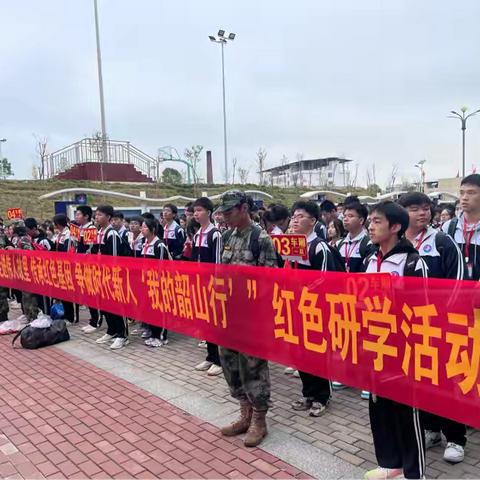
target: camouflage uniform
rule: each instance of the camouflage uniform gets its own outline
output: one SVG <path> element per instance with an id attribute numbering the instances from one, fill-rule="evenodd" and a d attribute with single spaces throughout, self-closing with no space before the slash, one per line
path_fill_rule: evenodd
<path id="1" fill-rule="evenodd" d="M 270 395 L 270 381 L 268 365 L 267 361 L 232 350 L 220 347 L 220 357 L 226 380 L 229 386 L 232 397 L 242 401 L 246 400 L 257 410 L 268 410 Z M 222 256 L 222 264 L 277 267 L 277 256 L 272 241 L 266 232 L 262 230 L 258 239 L 259 245 L 259 256 L 257 261 L 250 249 L 250 237 L 254 228 L 260 228 L 252 224 L 241 233 L 235 229 L 226 242 Z"/>
<path id="2" fill-rule="evenodd" d="M 28 320 L 28 321 L 32 321 L 37 318 L 39 312 L 38 301 L 37 295 L 33 293 L 24 291 L 22 294 L 22 308 L 24 313 Z M 23 235 L 18 238 L 17 244 L 17 248 L 24 250 L 34 250 L 31 239 L 28 235 Z"/>
<path id="3" fill-rule="evenodd" d="M 9 289 L 5 287 L 0 287 L 0 321 L 4 321 L 8 320 L 9 305 L 8 301 L 9 293 Z M 3 228 L 0 231 L 0 249 L 4 250 L 9 243 L 6 235 Z"/>

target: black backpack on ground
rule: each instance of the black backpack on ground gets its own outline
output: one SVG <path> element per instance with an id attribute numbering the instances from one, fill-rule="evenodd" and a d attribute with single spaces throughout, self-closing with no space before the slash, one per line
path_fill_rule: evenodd
<path id="1" fill-rule="evenodd" d="M 51 326 L 46 328 L 36 328 L 29 325 L 26 326 L 16 334 L 12 341 L 12 345 L 14 348 L 14 344 L 18 337 L 20 337 L 20 342 L 23 348 L 30 349 L 36 349 L 52 345 L 66 341 L 70 339 L 70 337 L 65 320 L 60 319 L 58 320 L 53 320 Z"/>

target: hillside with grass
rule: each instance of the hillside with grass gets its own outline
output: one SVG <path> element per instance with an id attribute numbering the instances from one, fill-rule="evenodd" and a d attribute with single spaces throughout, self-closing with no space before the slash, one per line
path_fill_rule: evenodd
<path id="1" fill-rule="evenodd" d="M 303 193 L 309 190 L 305 188 L 285 188 L 253 185 L 198 185 L 195 192 L 193 186 L 184 184 L 170 185 L 161 183 L 141 184 L 118 183 L 83 181 L 37 180 L 5 180 L 0 182 L 0 216 L 5 217 L 7 208 L 21 208 L 26 216 L 32 216 L 40 220 L 51 217 L 54 213 L 54 201 L 62 200 L 62 196 L 40 201 L 39 196 L 55 191 L 68 188 L 91 188 L 126 193 L 138 196 L 142 190 L 146 193 L 147 198 L 163 198 L 178 195 L 189 197 L 200 196 L 204 191 L 209 195 L 221 193 L 229 189 L 236 188 L 243 190 L 260 190 L 271 194 L 274 200 L 290 206 Z M 108 203 L 116 207 L 135 206 L 135 201 L 100 195 L 88 195 L 88 202 L 93 205 L 97 205 L 101 203 Z"/>

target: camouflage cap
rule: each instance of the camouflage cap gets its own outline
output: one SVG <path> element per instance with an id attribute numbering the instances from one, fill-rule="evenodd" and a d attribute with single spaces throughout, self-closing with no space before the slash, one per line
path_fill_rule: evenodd
<path id="1" fill-rule="evenodd" d="M 16 220 L 13 220 L 10 225 L 14 227 L 25 227 L 25 223 L 24 220 L 20 219 Z"/>
<path id="2" fill-rule="evenodd" d="M 247 197 L 245 193 L 238 190 L 232 190 L 223 194 L 220 201 L 220 204 L 217 210 L 218 212 L 223 213 L 228 211 L 247 202 Z"/>

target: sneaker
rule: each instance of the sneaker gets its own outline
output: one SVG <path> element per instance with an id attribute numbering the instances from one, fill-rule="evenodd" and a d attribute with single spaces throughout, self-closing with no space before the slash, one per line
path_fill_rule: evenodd
<path id="1" fill-rule="evenodd" d="M 323 404 L 320 402 L 314 401 L 311 406 L 309 410 L 309 416 L 314 417 L 319 417 L 323 415 L 326 411 L 327 406 Z"/>
<path id="2" fill-rule="evenodd" d="M 301 398 L 292 402 L 291 406 L 293 410 L 300 411 L 305 411 L 310 410 L 311 406 L 312 408 L 313 400 L 312 399 L 301 397 Z"/>
<path id="3" fill-rule="evenodd" d="M 169 341 L 168 339 L 162 339 L 161 341 L 163 346 L 164 346 L 168 345 Z"/>
<path id="4" fill-rule="evenodd" d="M 369 400 L 370 394 L 370 392 L 368 391 L 362 390 L 360 395 L 362 399 L 367 400 Z"/>
<path id="5" fill-rule="evenodd" d="M 215 364 L 212 364 L 210 368 L 208 369 L 207 374 L 209 376 L 215 376 L 219 375 L 223 373 L 223 367 Z"/>
<path id="6" fill-rule="evenodd" d="M 385 480 L 399 478 L 403 477 L 403 469 L 393 469 L 381 467 L 378 467 L 365 473 L 364 478 L 366 480 Z"/>
<path id="7" fill-rule="evenodd" d="M 443 459 L 448 462 L 453 463 L 458 463 L 464 461 L 464 447 L 461 446 L 452 442 L 448 442 L 444 454 Z"/>
<path id="8" fill-rule="evenodd" d="M 425 433 L 425 449 L 429 449 L 436 446 L 441 444 L 441 433 L 439 432 L 435 432 L 430 430 L 426 430 Z"/>
<path id="9" fill-rule="evenodd" d="M 104 344 L 109 342 L 114 339 L 114 336 L 109 334 L 104 334 L 104 335 L 96 340 L 96 343 L 100 344 Z"/>
<path id="10" fill-rule="evenodd" d="M 149 347 L 157 348 L 162 346 L 163 344 L 162 340 L 161 340 L 157 338 L 150 338 L 148 344 L 146 343 Z"/>
<path id="11" fill-rule="evenodd" d="M 339 382 L 333 381 L 332 384 L 332 389 L 335 390 L 341 390 L 347 388 L 348 388 L 348 386 L 343 384 Z"/>
<path id="12" fill-rule="evenodd" d="M 300 378 L 300 375 L 298 370 L 295 370 L 292 375 L 294 376 L 292 377 Z"/>
<path id="13" fill-rule="evenodd" d="M 284 371 L 284 374 L 289 375 L 289 374 L 293 374 L 295 371 L 295 369 L 291 367 L 286 367 Z"/>
<path id="14" fill-rule="evenodd" d="M 141 338 L 145 338 L 144 339 L 152 337 L 151 336 L 151 330 L 149 329 L 144 329 L 141 335 Z"/>
<path id="15" fill-rule="evenodd" d="M 89 324 L 89 325 L 86 326 L 82 328 L 83 333 L 87 334 L 92 333 L 96 331 L 97 331 L 97 327 L 95 327 Z"/>
<path id="16" fill-rule="evenodd" d="M 200 371 L 207 371 L 213 365 L 211 362 L 207 361 L 204 361 L 199 364 L 195 366 L 195 370 Z"/>
<path id="17" fill-rule="evenodd" d="M 120 349 L 128 345 L 129 341 L 127 338 L 126 338 L 119 337 L 114 340 L 110 347 L 110 349 L 114 350 L 116 349 Z"/>
<path id="18" fill-rule="evenodd" d="M 151 338 L 149 338 L 145 340 L 144 343 L 146 346 L 150 346 L 150 343 L 155 339 Z"/>
<path id="19" fill-rule="evenodd" d="M 206 348 L 207 346 L 207 342 L 204 340 L 203 340 L 199 342 L 197 346 L 200 348 Z"/>

